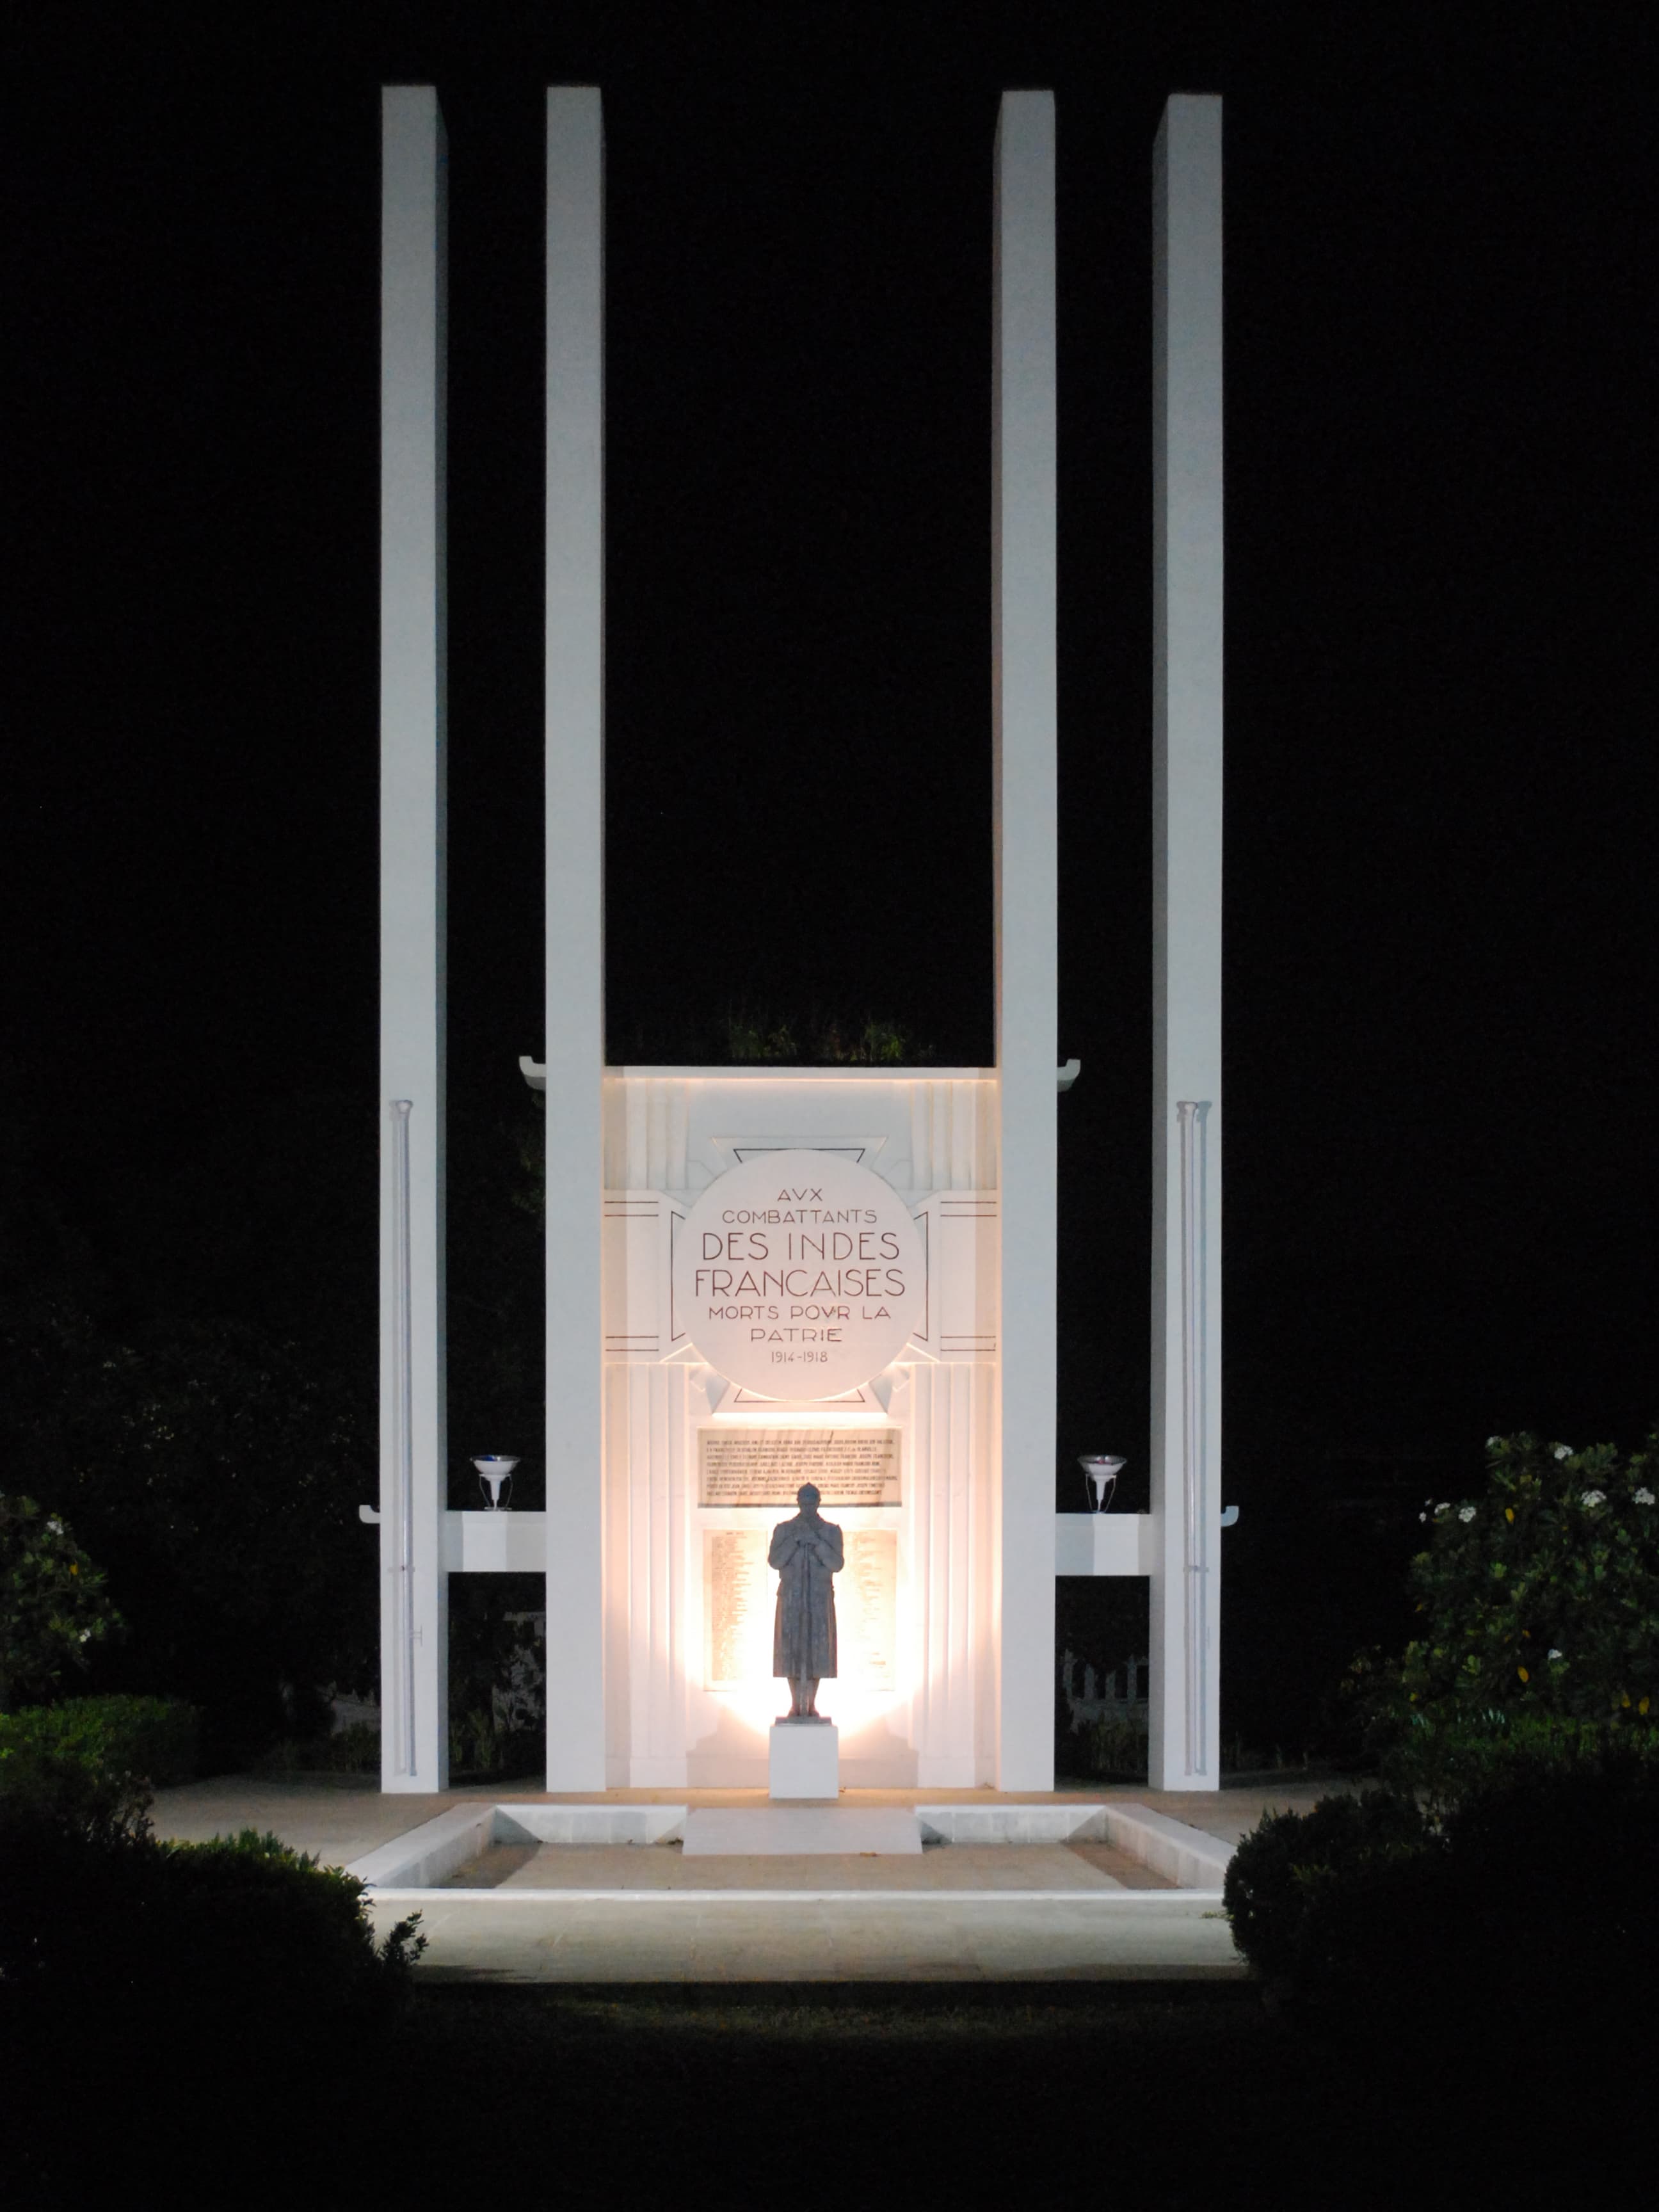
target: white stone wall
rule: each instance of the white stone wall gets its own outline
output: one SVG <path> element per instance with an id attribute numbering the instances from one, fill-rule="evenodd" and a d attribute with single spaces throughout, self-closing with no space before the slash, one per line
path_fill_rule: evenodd
<path id="1" fill-rule="evenodd" d="M 849 1070 L 817 1075 L 732 1071 L 612 1072 L 606 1079 L 605 1462 L 606 1779 L 613 1786 L 733 1786 L 765 1781 L 767 1725 L 784 1693 L 768 1678 L 741 1692 L 712 1692 L 703 1685 L 702 1534 L 711 1526 L 769 1525 L 781 1514 L 716 1510 L 696 1504 L 696 1429 L 745 1417 L 695 1352 L 669 1310 L 668 1257 L 672 1229 L 696 1194 L 753 1149 L 801 1146 L 853 1154 L 906 1195 L 927 1225 L 930 1273 L 927 1313 L 907 1351 L 863 1401 L 864 1411 L 901 1429 L 904 1462 L 902 1506 L 836 1511 L 843 1528 L 893 1528 L 898 1537 L 899 1684 L 890 1695 L 840 1685 L 823 1700 L 841 1727 L 842 1780 L 849 1785 L 969 1786 L 992 1778 L 996 1753 L 991 1573 L 995 1450 L 996 1083 L 981 1070 L 873 1076 Z"/>

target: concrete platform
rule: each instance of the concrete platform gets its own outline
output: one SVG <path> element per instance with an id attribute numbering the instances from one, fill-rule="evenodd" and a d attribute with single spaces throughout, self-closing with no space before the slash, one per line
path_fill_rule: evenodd
<path id="1" fill-rule="evenodd" d="M 922 1848 L 921 1831 L 915 1813 L 901 1808 L 849 1808 L 833 1803 L 823 1807 L 769 1806 L 764 1808 L 689 1808 L 685 1820 L 683 1850 L 685 1858 L 716 1856 L 888 1855 L 920 1856 Z"/>
<path id="2" fill-rule="evenodd" d="M 686 1855 L 678 1843 L 690 1813 L 768 1810 L 765 1791 L 624 1790 L 556 1797 L 535 1790 L 415 1796 L 296 1781 L 228 1777 L 159 1793 L 153 1816 L 157 1834 L 195 1840 L 254 1826 L 337 1865 L 385 1854 L 388 1871 L 410 1865 L 410 1832 L 426 1827 L 433 1887 L 386 1887 L 366 1900 L 378 1926 L 418 1910 L 429 1947 L 420 1972 L 441 1978 L 599 1984 L 1235 1979 L 1244 1974 L 1218 1905 L 1219 1871 L 1231 1846 L 1269 1809 L 1301 1809 L 1350 1785 L 1287 1775 L 1285 1781 L 1202 1796 L 1100 1786 L 1088 1792 L 845 1791 L 832 1813 L 896 1809 L 923 1826 L 921 1853 Z"/>
<path id="3" fill-rule="evenodd" d="M 583 1892 L 593 1898 L 636 1893 L 744 1892 L 760 1899 L 780 1893 L 818 1898 L 848 1892 L 906 1895 L 949 1892 L 955 1896 L 1017 1893 L 1048 1897 L 1137 1888 L 1171 1891 L 1176 1886 L 1108 1845 L 951 1847 L 908 1855 L 793 1854 L 693 1856 L 672 1844 L 653 1849 L 494 1845 L 462 1866 L 434 1892 L 400 1891 L 406 1901 L 460 1893 Z"/>
<path id="4" fill-rule="evenodd" d="M 919 1856 L 924 1846 L 1003 1850 L 1012 1847 L 1086 1844 L 1109 1845 L 1174 1885 L 1219 1896 L 1233 1846 L 1139 1802 L 971 1806 L 930 1803 L 912 1808 L 691 1808 L 685 1805 L 618 1806 L 601 1801 L 568 1803 L 465 1801 L 349 1863 L 347 1869 L 374 1889 L 415 1896 L 440 1885 L 455 1890 L 458 1870 L 469 1863 L 501 1863 L 490 1856 L 497 1848 L 558 1844 L 610 1853 L 617 1888 L 635 1887 L 634 1847 L 662 1844 L 684 1850 L 696 1867 L 741 1862 L 763 1868 L 778 1857 L 817 1856 L 844 1863 Z M 528 1884 L 520 1860 L 514 1868 L 514 1882 Z M 536 1862 L 552 1868 L 557 1856 Z"/>
<path id="5" fill-rule="evenodd" d="M 346 1864 L 428 1820 L 487 1794 L 481 1786 L 441 1794 L 383 1795 L 372 1778 L 357 1786 L 335 1778 L 273 1778 L 240 1775 L 216 1777 L 157 1792 L 151 1816 L 157 1835 L 182 1840 L 203 1840 L 250 1826 L 275 1832 L 291 1846 L 334 1864 Z M 1233 1845 L 1269 1810 L 1308 1810 L 1317 1799 L 1360 1786 L 1333 1778 L 1304 1779 L 1293 1769 L 1282 1779 L 1211 1793 L 1154 1793 L 1139 1785 L 1097 1784 L 1087 1790 L 1001 1794 L 989 1790 L 848 1790 L 840 1802 L 849 1807 L 949 1805 L 963 1810 L 1016 1805 L 1060 1808 L 1089 1803 L 1138 1803 Z M 692 1808 L 767 1806 L 766 1790 L 617 1790 L 588 1795 L 551 1796 L 532 1784 L 489 1790 L 493 1804 L 612 1806 L 618 1808 L 684 1805 Z"/>
<path id="6" fill-rule="evenodd" d="M 1053 1980 L 1243 1979 L 1246 1972 L 1217 1906 L 1187 1893 L 1121 1891 L 1067 1899 L 875 1896 L 850 1892 L 836 1899 L 697 1893 L 617 1899 L 550 1898 L 544 1892 L 455 1903 L 439 1892 L 421 1900 L 422 1928 L 430 1944 L 420 1972 L 435 1978 L 519 1983 L 1019 1982 Z M 408 1901 L 375 1895 L 368 1903 L 377 1925 L 388 1925 L 410 1909 Z"/>

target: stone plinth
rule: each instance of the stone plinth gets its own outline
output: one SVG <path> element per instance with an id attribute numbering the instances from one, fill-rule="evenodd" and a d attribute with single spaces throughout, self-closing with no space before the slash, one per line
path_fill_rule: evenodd
<path id="1" fill-rule="evenodd" d="M 839 1793 L 839 1734 L 833 1722 L 783 1722 L 773 1724 L 769 1735 L 769 1796 L 775 1800 L 836 1800 Z"/>
<path id="2" fill-rule="evenodd" d="M 855 1858 L 876 1856 L 921 1856 L 921 1829 L 915 1814 L 906 1808 L 849 1808 L 842 1805 L 800 1805 L 690 1811 L 685 1817 L 684 1857 L 709 1856 L 738 1857 L 829 1856 Z"/>

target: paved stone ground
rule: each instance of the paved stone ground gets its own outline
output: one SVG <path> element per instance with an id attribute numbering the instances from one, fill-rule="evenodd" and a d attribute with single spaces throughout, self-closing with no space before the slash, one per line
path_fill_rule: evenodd
<path id="1" fill-rule="evenodd" d="M 903 1892 L 930 1894 L 939 1891 L 1119 1891 L 1129 1888 L 1176 1888 L 1125 1854 L 1105 1845 L 948 1845 L 929 1848 L 916 1856 L 813 1854 L 684 1856 L 678 1845 L 599 1847 L 555 1844 L 492 1847 L 440 1886 L 448 1889 L 500 1889 L 503 1893 L 549 1889 L 702 1892 L 737 1890 Z"/>
<path id="2" fill-rule="evenodd" d="M 429 1946 L 421 1972 L 434 1979 L 592 1984 L 1233 1979 L 1244 1972 L 1213 1898 L 1176 1891 L 1109 1846 L 945 1845 L 910 1858 L 684 1858 L 678 1848 L 497 1847 L 461 1875 L 500 1887 L 497 1897 L 447 1901 L 444 1890 L 370 1900 L 378 1925 L 418 1908 Z M 375 1787 L 230 1776 L 158 1793 L 153 1816 L 157 1834 L 195 1841 L 252 1826 L 335 1864 L 349 1862 L 461 1802 L 664 1802 L 726 1807 L 765 1804 L 764 1792 L 650 1790 L 556 1797 L 526 1787 L 383 1796 Z M 1303 1808 L 1344 1784 L 1292 1777 L 1214 1794 L 1154 1793 L 1131 1785 L 1008 1796 L 987 1790 L 848 1791 L 848 1804 L 1139 1802 L 1234 1843 L 1270 1808 Z M 562 1898 L 531 1893 L 550 1886 L 582 1893 Z M 1073 1892 L 1059 1899 L 985 1892 Z"/>
<path id="3" fill-rule="evenodd" d="M 763 1790 L 633 1790 L 555 1796 L 521 1783 L 493 1790 L 483 1784 L 441 1794 L 381 1795 L 376 1784 L 229 1775 L 158 1792 L 152 1816 L 157 1835 L 198 1841 L 249 1826 L 275 1832 L 293 1846 L 333 1863 L 346 1863 L 460 1802 L 480 1802 L 665 1803 L 727 1807 L 766 1804 Z M 1266 1809 L 1305 1809 L 1318 1798 L 1350 1786 L 1334 1780 L 1306 1780 L 1291 1770 L 1283 1781 L 1209 1793 L 1153 1793 L 1134 1785 L 1110 1784 L 1048 1793 L 999 1793 L 986 1790 L 848 1790 L 843 1799 L 849 1806 L 1128 1802 L 1142 1802 L 1233 1844 L 1255 1826 Z"/>
<path id="4" fill-rule="evenodd" d="M 890 1984 L 908 1981 L 1236 1979 L 1245 1972 L 1213 1900 L 1176 1892 L 1158 1895 L 1108 1890 L 1070 1902 L 951 1899 L 947 1893 L 896 1899 L 849 1892 L 842 1898 L 767 1902 L 745 1893 L 724 1902 L 705 1892 L 561 1900 L 528 1895 L 447 1904 L 441 1891 L 419 1905 L 430 1949 L 421 1970 L 436 1978 L 514 1982 L 756 1984 L 851 1980 Z M 376 1924 L 386 1924 L 411 1908 L 408 1899 L 374 1900 Z"/>

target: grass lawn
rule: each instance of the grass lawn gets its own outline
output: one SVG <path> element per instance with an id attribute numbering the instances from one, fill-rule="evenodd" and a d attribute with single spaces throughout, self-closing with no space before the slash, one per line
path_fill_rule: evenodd
<path id="1" fill-rule="evenodd" d="M 164 2058 L 117 2081 L 100 2079 L 94 2055 L 78 2083 L 58 2084 L 58 2121 L 27 2171 L 34 2201 L 62 2203 L 85 2185 L 139 2180 L 176 2201 L 298 2192 L 311 2205 L 434 2201 L 434 2194 L 500 2184 L 557 2203 L 611 2190 L 629 2207 L 663 2190 L 694 2204 L 712 2191 L 738 2202 L 751 2190 L 789 2205 L 919 2203 L 943 2184 L 969 2202 L 1066 2204 L 1132 2190 L 1136 2205 L 1440 2203 L 1522 2205 L 1556 2197 L 1570 2179 L 1576 2202 L 1611 2202 L 1621 2128 L 1615 2099 L 1601 2115 L 1555 2071 L 1547 2086 L 1521 2035 L 1511 2059 L 1490 2046 L 1429 2065 L 1412 2052 L 1335 2045 L 1269 2018 L 1248 1984 L 1057 1985 L 1011 1989 L 819 1987 L 793 1993 L 566 1989 L 425 1984 L 390 2045 L 373 2053 L 313 2048 L 252 2079 L 230 2050 L 176 2075 Z M 1570 2147 L 1560 2124 L 1562 2093 L 1577 2095 Z M 70 2118 L 88 2110 L 100 2115 L 95 2134 Z"/>

